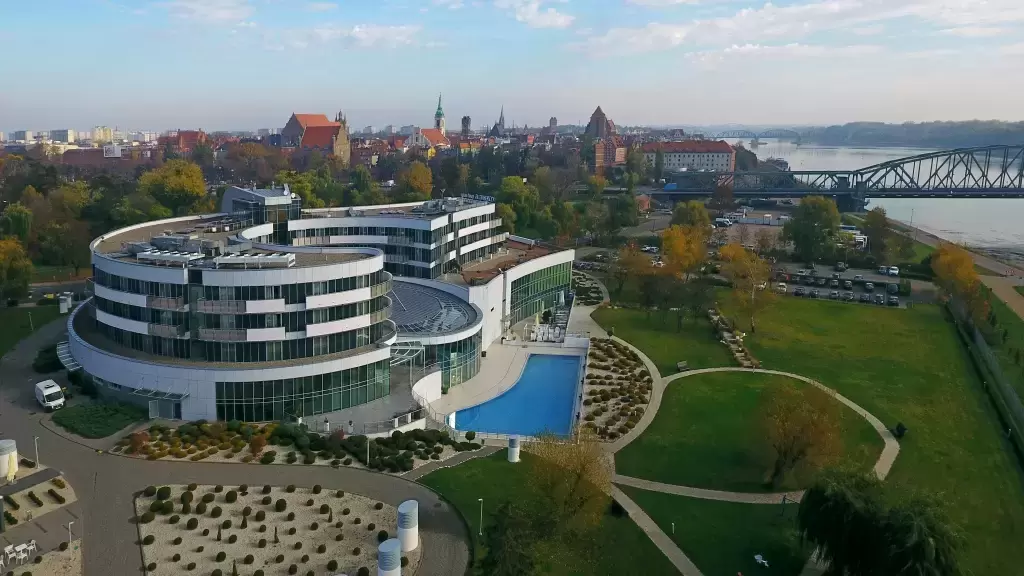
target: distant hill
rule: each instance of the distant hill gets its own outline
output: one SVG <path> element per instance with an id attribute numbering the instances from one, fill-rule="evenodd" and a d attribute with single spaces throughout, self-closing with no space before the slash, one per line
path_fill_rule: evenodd
<path id="1" fill-rule="evenodd" d="M 952 148 L 1004 144 L 1024 144 L 1024 122 L 980 121 L 936 122 L 892 124 L 869 122 L 857 122 L 834 126 L 810 128 L 801 131 L 803 141 L 838 146 L 899 146 L 933 148 Z"/>

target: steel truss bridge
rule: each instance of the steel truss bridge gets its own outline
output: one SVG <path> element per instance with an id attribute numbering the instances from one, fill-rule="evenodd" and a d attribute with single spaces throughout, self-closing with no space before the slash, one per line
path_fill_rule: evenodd
<path id="1" fill-rule="evenodd" d="M 799 143 L 801 139 L 800 134 L 795 131 L 786 129 L 771 129 L 758 133 L 746 130 L 730 130 L 717 133 L 708 137 L 711 139 L 717 140 L 724 139 L 748 139 L 754 142 L 759 142 L 763 139 L 768 138 L 784 140 L 790 140 Z"/>
<path id="2" fill-rule="evenodd" d="M 652 194 L 676 198 L 710 196 L 718 187 L 729 187 L 735 197 L 799 197 L 815 195 L 833 196 L 841 206 L 846 205 L 851 209 L 860 209 L 868 198 L 1024 198 L 1024 145 L 993 145 L 935 152 L 894 160 L 851 171 L 806 171 L 680 172 L 673 176 L 674 182 Z"/>

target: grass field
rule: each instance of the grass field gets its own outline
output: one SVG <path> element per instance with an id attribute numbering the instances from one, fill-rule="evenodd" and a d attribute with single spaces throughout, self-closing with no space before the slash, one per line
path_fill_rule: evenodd
<path id="1" fill-rule="evenodd" d="M 998 360 L 1004 374 L 1010 381 L 1019 395 L 1024 399 L 1024 359 L 1021 364 L 1017 363 L 1016 355 L 1018 350 L 1024 356 L 1024 320 L 996 295 L 991 292 L 989 300 L 991 309 L 998 321 L 996 331 L 1000 333 L 1004 330 L 1008 333 L 1005 341 L 999 340 L 990 345 Z"/>
<path id="2" fill-rule="evenodd" d="M 1022 295 L 1024 295 L 1024 286 L 1015 286 L 1014 289 L 1016 291 Z"/>
<path id="3" fill-rule="evenodd" d="M 30 282 L 35 283 L 56 282 L 85 279 L 91 276 L 91 270 L 88 266 L 79 268 L 77 275 L 73 266 L 62 266 L 35 265 Z"/>
<path id="4" fill-rule="evenodd" d="M 37 329 L 60 316 L 58 306 L 40 306 L 33 307 L 0 308 L 0 323 L 4 328 L 0 333 L 0 356 L 12 348 L 21 340 L 30 334 L 33 327 Z"/>
<path id="5" fill-rule="evenodd" d="M 763 366 L 810 376 L 843 394 L 891 426 L 901 421 L 910 429 L 887 482 L 895 485 L 897 493 L 922 488 L 939 494 L 965 537 L 964 566 L 972 574 L 1006 574 L 1020 572 L 1018 557 L 1024 527 L 1024 476 L 999 428 L 998 421 L 965 352 L 938 305 L 917 305 L 910 309 L 895 309 L 789 298 L 779 299 L 758 321 L 759 330 L 746 341 Z"/>
<path id="6" fill-rule="evenodd" d="M 53 414 L 53 421 L 70 432 L 86 438 L 103 438 L 113 435 L 132 423 L 142 420 L 148 415 L 142 408 L 127 404 L 97 402 L 72 406 L 59 410 Z"/>
<path id="7" fill-rule="evenodd" d="M 695 323 L 689 320 L 685 321 L 681 331 L 676 330 L 675 319 L 656 311 L 649 315 L 642 310 L 601 308 L 595 311 L 591 317 L 605 329 L 614 328 L 614 334 L 642 350 L 656 365 L 663 376 L 677 373 L 676 362 L 687 361 L 691 369 L 736 365 L 727 348 L 714 337 L 710 323 L 704 317 Z"/>
<path id="8" fill-rule="evenodd" d="M 809 386 L 803 382 L 782 376 L 753 373 L 728 372 L 703 374 L 681 379 L 669 384 L 654 421 L 642 435 L 616 454 L 616 471 L 620 474 L 667 483 L 721 490 L 750 492 L 779 490 L 763 483 L 771 462 L 757 415 L 762 396 L 769 387 L 790 384 Z M 843 449 L 842 460 L 865 470 L 873 466 L 883 446 L 882 440 L 866 421 L 850 409 L 842 405 Z M 805 470 L 793 475 L 781 489 L 806 488 L 813 476 Z"/>
<path id="9" fill-rule="evenodd" d="M 564 548 L 554 545 L 541 545 L 541 567 L 535 574 L 553 576 L 632 576 L 675 573 L 674 567 L 629 517 L 615 517 L 607 513 L 600 526 L 584 538 L 574 541 Z M 506 500 L 534 506 L 538 500 L 527 479 L 530 455 L 522 453 L 523 462 L 516 464 L 507 463 L 507 452 L 503 450 L 488 457 L 471 460 L 455 467 L 438 470 L 423 477 L 420 482 L 438 491 L 456 506 L 468 523 L 477 559 L 486 553 L 478 541 L 480 505 L 478 498 L 484 498 L 484 523 L 490 522 L 490 514 Z"/>
<path id="10" fill-rule="evenodd" d="M 797 505 L 756 505 L 696 499 L 622 486 L 622 490 L 643 509 L 695 564 L 705 576 L 767 575 L 798 576 L 811 551 L 801 548 L 796 526 Z M 760 553 L 769 563 L 768 568 L 758 565 L 753 558 Z"/>

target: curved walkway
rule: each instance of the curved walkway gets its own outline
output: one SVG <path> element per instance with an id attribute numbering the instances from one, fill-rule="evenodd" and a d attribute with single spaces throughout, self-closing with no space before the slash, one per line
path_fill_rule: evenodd
<path id="1" fill-rule="evenodd" d="M 420 501 L 422 559 L 417 576 L 447 576 L 464 573 L 469 561 L 468 538 L 465 526 L 457 511 L 429 488 L 402 478 L 354 469 L 286 465 L 250 466 L 210 463 L 182 463 L 140 460 L 100 453 L 90 446 L 74 442 L 46 428 L 42 423 L 46 416 L 37 412 L 31 385 L 41 378 L 31 370 L 31 362 L 39 348 L 60 339 L 64 326 L 60 320 L 40 328 L 3 357 L 0 367 L 0 437 L 15 439 L 23 451 L 33 446 L 33 436 L 38 436 L 40 461 L 60 470 L 76 490 L 83 514 L 81 520 L 75 522 L 74 531 L 84 537 L 83 569 L 86 576 L 126 575 L 139 573 L 142 561 L 134 519 L 133 494 L 148 485 L 187 483 L 234 485 L 245 484 L 297 485 L 308 486 L 316 484 L 360 494 L 396 506 L 406 498 Z"/>

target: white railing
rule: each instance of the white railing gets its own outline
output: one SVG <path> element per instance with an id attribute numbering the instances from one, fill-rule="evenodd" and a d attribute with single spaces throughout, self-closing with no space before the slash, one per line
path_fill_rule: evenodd
<path id="1" fill-rule="evenodd" d="M 572 431 L 570 435 L 576 431 L 582 423 L 583 414 L 582 408 L 583 390 L 589 362 L 589 351 L 590 343 L 589 338 L 584 348 L 583 361 L 581 365 L 576 386 L 572 416 L 572 423 L 573 421 Z"/>

